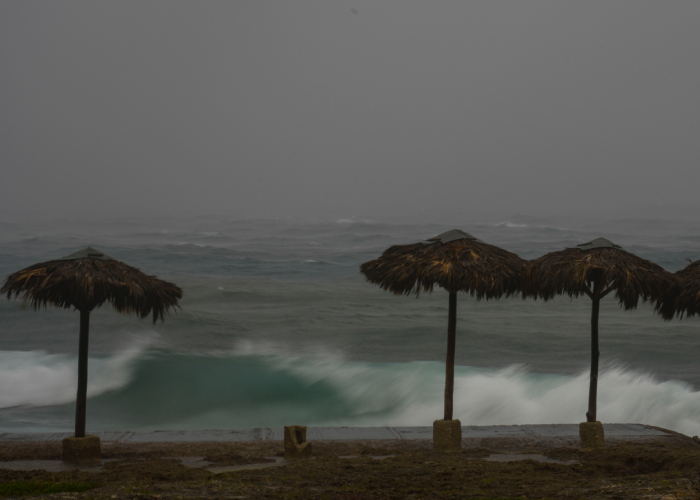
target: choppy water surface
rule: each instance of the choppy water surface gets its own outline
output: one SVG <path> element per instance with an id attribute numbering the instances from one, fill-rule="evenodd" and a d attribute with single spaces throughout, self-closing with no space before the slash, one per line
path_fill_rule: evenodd
<path id="1" fill-rule="evenodd" d="M 448 294 L 440 290 L 416 297 L 395 296 L 365 282 L 357 270 L 362 262 L 378 257 L 389 245 L 416 242 L 456 226 L 527 259 L 603 236 L 673 272 L 700 256 L 700 224 L 691 220 L 636 219 L 598 222 L 512 217 L 507 219 L 445 224 L 402 224 L 353 219 L 322 222 L 287 220 L 166 219 L 0 224 L 0 275 L 4 276 L 25 266 L 69 254 L 90 244 L 146 272 L 179 284 L 185 292 L 181 311 L 156 325 L 103 308 L 91 316 L 88 430 L 131 430 L 237 428 L 286 425 L 428 425 L 442 414 Z M 479 302 L 463 294 L 458 299 L 457 363 L 455 389 L 455 416 L 465 424 L 574 423 L 583 420 L 587 402 L 590 300 L 561 298 L 545 303 L 516 298 Z M 602 303 L 600 323 L 603 371 L 599 386 L 599 418 L 605 422 L 636 422 L 657 425 L 690 434 L 700 434 L 700 320 L 663 322 L 647 305 L 625 313 L 610 296 Z M 78 313 L 53 309 L 35 312 L 18 301 L 0 301 L 0 431 L 71 430 L 73 418 L 77 363 Z"/>

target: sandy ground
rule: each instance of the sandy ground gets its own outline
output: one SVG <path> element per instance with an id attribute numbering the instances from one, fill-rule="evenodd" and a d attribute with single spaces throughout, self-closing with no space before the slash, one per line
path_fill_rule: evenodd
<path id="1" fill-rule="evenodd" d="M 465 440 L 463 451 L 454 453 L 433 452 L 430 440 L 312 442 L 315 458 L 275 467 L 239 470 L 217 474 L 206 469 L 265 462 L 284 454 L 281 441 L 264 441 L 229 443 L 103 443 L 104 464 L 100 469 L 63 471 L 0 469 L 0 484 L 31 480 L 58 483 L 74 481 L 92 484 L 94 488 L 81 493 L 56 493 L 49 498 L 96 499 L 233 498 L 308 498 L 313 499 L 416 498 L 471 498 L 492 499 L 539 498 L 562 499 L 700 499 L 700 444 L 682 435 L 671 435 L 661 438 L 609 440 L 604 451 L 581 452 L 578 443 L 556 438 L 533 440 L 490 438 Z M 61 444 L 54 442 L 0 443 L 0 460 L 6 467 L 16 460 L 60 460 Z M 525 459 L 511 460 L 514 455 L 525 455 Z"/>

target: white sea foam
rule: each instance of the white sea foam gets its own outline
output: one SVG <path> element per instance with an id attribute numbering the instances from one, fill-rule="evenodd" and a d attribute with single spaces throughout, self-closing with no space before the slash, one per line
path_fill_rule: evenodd
<path id="1" fill-rule="evenodd" d="M 297 352 L 289 345 L 270 342 L 240 342 L 234 351 L 221 355 L 263 357 L 275 371 L 302 378 L 307 386 L 330 384 L 342 400 L 352 409 L 350 413 L 313 425 L 396 426 L 423 426 L 443 416 L 444 363 L 421 361 L 402 363 L 364 363 L 345 360 L 339 351 L 320 350 Z M 533 373 L 521 365 L 513 365 L 502 369 L 486 369 L 457 366 L 455 370 L 454 414 L 465 425 L 501 425 L 576 423 L 586 420 L 589 375 L 587 371 L 574 376 Z M 700 434 L 700 392 L 685 382 L 660 380 L 651 375 L 623 367 L 611 366 L 600 373 L 598 389 L 598 418 L 604 422 L 640 423 L 659 426 L 692 435 Z"/>
<path id="2" fill-rule="evenodd" d="M 295 366 L 305 364 L 311 360 L 312 366 L 318 366 L 321 373 L 327 373 L 324 361 L 343 362 L 343 355 L 341 351 L 332 349 L 322 345 L 310 345 L 306 344 L 302 346 L 280 341 L 261 341 L 241 340 L 236 342 L 233 349 L 209 352 L 210 355 L 235 357 L 246 356 L 267 357 L 270 363 L 277 368 L 282 367 L 291 369 Z"/>
<path id="3" fill-rule="evenodd" d="M 512 223 L 508 221 L 504 221 L 495 225 L 497 227 L 517 228 L 521 228 L 528 227 L 528 225 L 526 224 L 522 224 Z"/>
<path id="4" fill-rule="evenodd" d="M 0 408 L 5 408 L 22 405 L 43 406 L 69 403 L 75 400 L 77 381 L 77 355 L 51 354 L 41 351 L 0 351 Z M 147 347 L 147 342 L 140 342 L 135 346 L 108 357 L 89 357 L 88 366 L 89 373 L 87 395 L 92 397 L 127 385 L 131 378 L 134 364 Z"/>
<path id="5" fill-rule="evenodd" d="M 320 350 L 297 352 L 289 345 L 265 342 L 241 342 L 235 350 L 195 355 L 160 351 L 153 357 L 139 347 L 108 357 L 90 358 L 89 396 L 104 395 L 102 405 L 130 406 L 129 419 L 117 424 L 124 429 L 145 428 L 197 429 L 217 427 L 239 428 L 284 425 L 290 418 L 316 426 L 424 426 L 443 416 L 444 364 L 439 362 L 373 363 L 349 361 L 336 351 Z M 522 366 L 515 365 L 500 369 L 481 369 L 459 366 L 455 370 L 454 416 L 465 425 L 488 425 L 577 423 L 584 420 L 587 407 L 588 373 L 571 376 L 532 373 Z M 660 426 L 691 435 L 700 434 L 700 393 L 688 384 L 676 381 L 664 381 L 620 366 L 601 371 L 598 394 L 598 418 L 604 422 L 640 423 Z M 73 356 L 32 352 L 6 352 L 0 352 L 0 408 L 22 405 L 46 406 L 73 402 L 75 397 L 77 359 Z M 172 400 L 172 381 L 184 376 L 190 382 L 180 387 L 177 400 Z M 153 405 L 170 405 L 162 420 L 153 421 Z M 178 400 L 198 400 L 197 407 L 180 407 Z M 125 390 L 112 402 L 109 390 Z M 300 398 L 288 398 L 296 391 Z M 100 422 L 93 419 L 93 426 L 100 427 Z M 221 379 L 226 373 L 239 374 Z"/>
<path id="6" fill-rule="evenodd" d="M 371 220 L 367 219 L 345 218 L 340 218 L 335 221 L 336 224 L 375 224 L 375 222 Z"/>
<path id="7" fill-rule="evenodd" d="M 532 374 L 521 366 L 516 365 L 499 370 L 487 370 L 456 366 L 454 404 L 454 415 L 465 425 L 499 425 L 577 423 L 586 419 L 589 377 L 588 372 L 573 376 Z M 332 383 L 344 397 L 353 402 L 356 413 L 327 425 L 381 425 L 410 426 L 429 425 L 434 419 L 442 417 L 444 381 L 444 364 L 429 362 L 371 365 L 361 363 L 341 362 L 335 361 L 307 363 L 287 367 L 294 372 L 303 374 L 311 384 L 323 380 Z M 604 422 L 640 423 L 659 426 L 692 435 L 700 434 L 700 393 L 686 383 L 675 381 L 660 381 L 651 376 L 620 368 L 611 368 L 600 374 L 598 390 L 598 418 Z"/>

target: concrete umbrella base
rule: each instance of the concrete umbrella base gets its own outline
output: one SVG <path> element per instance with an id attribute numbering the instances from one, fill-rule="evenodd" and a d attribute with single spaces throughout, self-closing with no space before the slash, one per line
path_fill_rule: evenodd
<path id="1" fill-rule="evenodd" d="M 582 450 L 593 450 L 603 448 L 605 447 L 604 431 L 602 423 L 599 420 L 594 422 L 582 422 L 579 426 L 579 433 L 582 445 Z"/>
<path id="2" fill-rule="evenodd" d="M 101 461 L 101 443 L 99 437 L 92 435 L 86 435 L 82 438 L 72 437 L 65 438 L 62 443 L 63 446 L 62 457 L 65 462 L 76 463 L 94 462 Z"/>
<path id="3" fill-rule="evenodd" d="M 462 447 L 461 421 L 457 419 L 452 420 L 435 420 L 433 424 L 433 440 L 434 450 L 439 451 L 459 451 Z"/>

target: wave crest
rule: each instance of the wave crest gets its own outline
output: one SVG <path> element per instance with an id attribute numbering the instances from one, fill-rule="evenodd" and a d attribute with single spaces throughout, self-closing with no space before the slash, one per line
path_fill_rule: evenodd
<path id="1" fill-rule="evenodd" d="M 107 430 L 186 430 L 224 428 L 279 427 L 293 422 L 316 426 L 424 426 L 443 416 L 444 364 L 436 362 L 372 363 L 349 361 L 332 352 L 282 355 L 285 346 L 242 344 L 234 351 L 198 355 L 133 349 L 107 358 L 90 358 L 89 403 L 91 428 Z M 454 416 L 465 425 L 485 425 L 579 423 L 586 418 L 589 372 L 571 376 L 532 373 L 520 364 L 496 370 L 458 366 L 455 370 Z M 598 395 L 598 416 L 601 421 L 655 425 L 692 435 L 700 433 L 700 393 L 687 383 L 676 381 L 661 381 L 652 376 L 621 367 L 610 367 L 600 373 Z M 77 364 L 74 356 L 29 352 L 0 352 L 0 408 L 20 405 L 47 406 L 74 402 Z"/>

